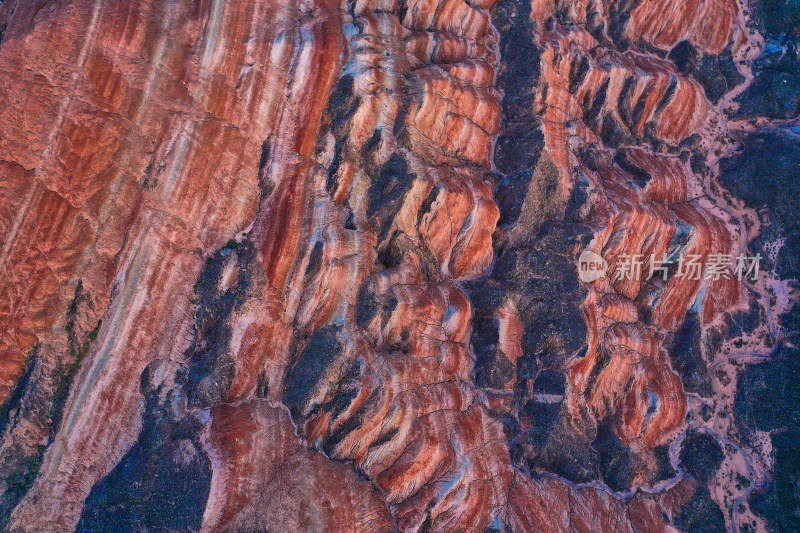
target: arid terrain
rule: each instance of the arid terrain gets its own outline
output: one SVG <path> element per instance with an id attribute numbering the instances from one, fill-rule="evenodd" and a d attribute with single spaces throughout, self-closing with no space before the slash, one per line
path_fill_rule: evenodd
<path id="1" fill-rule="evenodd" d="M 800 45 L 800 3 L 785 0 L 0 0 L 0 531 L 18 532 L 536 532 L 800 532 Z M 603 264 L 598 276 L 584 277 L 584 256 Z M 705 269 L 689 276 L 690 257 Z"/>

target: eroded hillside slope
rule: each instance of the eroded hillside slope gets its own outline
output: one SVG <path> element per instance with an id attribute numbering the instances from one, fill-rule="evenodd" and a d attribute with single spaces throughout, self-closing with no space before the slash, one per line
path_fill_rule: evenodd
<path id="1" fill-rule="evenodd" d="M 793 531 L 800 521 L 797 372 L 800 133 L 799 19 L 790 0 L 747 5 L 733 0 L 351 0 L 118 0 L 6 0 L 0 3 L 0 497 L 0 526 L 7 531 L 517 531 Z M 686 276 L 677 271 L 678 257 L 762 256 L 757 276 Z M 587 250 L 613 265 L 637 255 L 643 275 L 580 280 L 576 261 Z M 673 260 L 665 275 L 647 276 L 650 260 Z"/>

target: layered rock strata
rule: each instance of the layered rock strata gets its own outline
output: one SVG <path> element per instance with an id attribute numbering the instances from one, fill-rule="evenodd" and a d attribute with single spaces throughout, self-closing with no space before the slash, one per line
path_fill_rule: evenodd
<path id="1" fill-rule="evenodd" d="M 791 390 L 796 323 L 796 222 L 791 185 L 800 157 L 791 104 L 764 112 L 747 96 L 797 51 L 797 35 L 732 0 L 586 1 L 465 0 L 112 2 L 7 0 L 0 4 L 0 124 L 0 466 L 0 523 L 7 531 L 601 531 L 790 530 L 795 516 L 783 497 L 796 473 L 791 440 L 773 435 L 780 428 L 796 431 L 797 420 L 764 418 L 755 398 L 794 401 Z M 692 279 L 676 271 L 679 257 L 695 256 L 702 261 L 757 253 L 766 258 L 760 275 L 741 282 L 735 275 Z M 580 280 L 576 260 L 590 250 L 613 266 L 636 255 L 642 275 Z M 672 261 L 664 275 L 648 276 L 651 259 Z M 754 161 L 779 159 L 765 179 Z M 782 389 L 768 393 L 763 382 L 775 373 Z M 780 60 L 768 48 L 778 38 L 784 48 Z"/>

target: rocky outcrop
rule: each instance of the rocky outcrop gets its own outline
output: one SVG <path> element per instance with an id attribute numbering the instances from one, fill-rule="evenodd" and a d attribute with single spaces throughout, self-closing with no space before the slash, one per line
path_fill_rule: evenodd
<path id="1" fill-rule="evenodd" d="M 10 531 L 188 530 L 193 531 L 663 531 L 787 525 L 764 514 L 787 484 L 769 485 L 771 464 L 783 468 L 792 446 L 772 463 L 768 420 L 747 426 L 760 374 L 745 365 L 779 356 L 793 340 L 794 271 L 778 265 L 781 246 L 797 232 L 791 208 L 753 191 L 750 154 L 763 150 L 762 136 L 779 138 L 793 162 L 796 133 L 782 123 L 749 135 L 740 154 L 734 139 L 776 117 L 764 112 L 748 125 L 741 117 L 760 74 L 753 65 L 764 44 L 743 6 L 732 1 L 548 2 L 473 0 L 111 2 L 7 1 L 0 4 L 0 92 L 6 104 L 0 112 L 0 465 L 0 525 Z M 747 255 L 750 247 L 771 258 L 760 276 L 741 282 L 735 275 L 692 278 L 678 273 L 678 259 Z M 576 261 L 589 250 L 614 267 L 635 255 L 642 274 L 580 279 Z M 775 188 L 790 182 L 790 168 L 779 168 Z M 651 262 L 664 259 L 672 265 L 652 276 Z M 767 208 L 780 223 L 768 226 Z"/>

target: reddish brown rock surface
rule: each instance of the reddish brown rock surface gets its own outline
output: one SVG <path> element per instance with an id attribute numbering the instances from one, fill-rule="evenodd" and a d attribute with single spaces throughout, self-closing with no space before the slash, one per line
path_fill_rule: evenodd
<path id="1" fill-rule="evenodd" d="M 752 84 L 764 41 L 750 13 L 734 0 L 618 2 L 483 0 L 336 2 L 330 0 L 8 1 L 0 3 L 0 435 L 0 527 L 9 531 L 616 531 L 660 532 L 773 527 L 748 497 L 769 485 L 772 442 L 764 427 L 751 434 L 734 416 L 737 373 L 790 339 L 793 326 L 780 317 L 796 301 L 790 287 L 770 270 L 754 281 L 647 277 L 651 258 L 748 254 L 748 244 L 767 227 L 763 211 L 728 194 L 718 179 L 740 136 L 771 119 L 760 115 L 746 125 L 729 118 L 743 106 L 733 101 Z M 614 265 L 630 254 L 641 257 L 643 277 L 579 281 L 576 260 L 587 249 Z M 708 79 L 709 61 L 727 78 L 721 90 Z"/>

